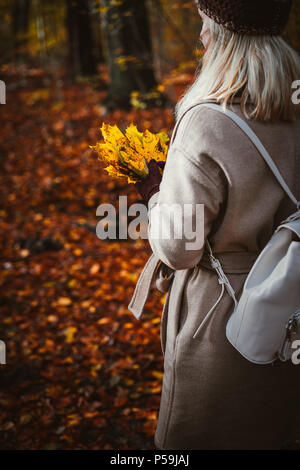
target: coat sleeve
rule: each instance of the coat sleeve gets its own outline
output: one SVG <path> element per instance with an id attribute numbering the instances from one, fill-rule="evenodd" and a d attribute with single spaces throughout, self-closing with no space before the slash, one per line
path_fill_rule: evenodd
<path id="1" fill-rule="evenodd" d="M 153 252 L 170 268 L 177 270 L 192 268 L 197 265 L 203 255 L 205 238 L 209 235 L 214 222 L 220 214 L 226 199 L 227 189 L 223 171 L 216 161 L 200 149 L 192 154 L 190 148 L 188 153 L 183 146 L 184 140 L 181 140 L 180 144 L 172 145 L 169 150 L 159 192 L 155 193 L 150 199 L 148 205 L 148 239 Z"/>

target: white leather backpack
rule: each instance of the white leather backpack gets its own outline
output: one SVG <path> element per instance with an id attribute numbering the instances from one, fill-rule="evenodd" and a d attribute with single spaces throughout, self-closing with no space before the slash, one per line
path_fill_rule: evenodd
<path id="1" fill-rule="evenodd" d="M 224 113 L 230 118 L 243 130 L 259 151 L 281 185 L 298 209 L 289 217 L 281 222 L 256 260 L 245 281 L 239 301 L 236 300 L 235 293 L 226 276 L 218 259 L 214 257 L 210 244 L 206 241 L 212 266 L 217 272 L 220 284 L 223 284 L 234 300 L 235 306 L 226 326 L 226 337 L 235 348 L 248 360 L 257 364 L 266 364 L 271 363 L 278 359 L 285 361 L 291 359 L 297 347 L 300 357 L 300 203 L 293 195 L 270 156 L 256 135 L 244 120 L 229 110 L 224 111 L 219 105 L 210 103 L 201 104 Z M 195 336 L 211 314 L 215 306 L 207 314 L 194 335 Z"/>

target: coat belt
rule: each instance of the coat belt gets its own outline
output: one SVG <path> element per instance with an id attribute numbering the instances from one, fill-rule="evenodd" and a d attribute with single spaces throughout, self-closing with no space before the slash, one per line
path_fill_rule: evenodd
<path id="1" fill-rule="evenodd" d="M 138 279 L 133 295 L 129 304 L 128 308 L 138 320 L 142 317 L 143 310 L 146 302 L 158 269 L 162 262 L 153 252 L 144 267 Z M 249 252 L 244 251 L 240 252 L 222 252 L 214 254 L 215 258 L 220 262 L 224 273 L 248 273 L 259 254 L 259 252 Z M 216 268 L 212 266 L 208 253 L 205 249 L 198 265 L 200 267 L 204 267 L 211 270 L 215 270 Z"/>
<path id="2" fill-rule="evenodd" d="M 260 251 L 255 252 L 245 251 L 239 252 L 226 252 L 214 253 L 215 258 L 216 258 L 220 261 L 223 271 L 226 273 L 232 274 L 237 273 L 237 274 L 248 273 L 251 269 L 260 252 Z M 202 266 L 208 269 L 213 270 L 215 269 L 211 265 L 211 263 L 208 251 L 205 250 L 201 259 L 197 266 Z"/>
<path id="3" fill-rule="evenodd" d="M 132 312 L 134 316 L 138 319 L 142 316 L 143 310 L 148 297 L 148 295 L 152 286 L 152 282 L 154 278 L 158 268 L 161 263 L 160 259 L 155 255 L 157 254 L 152 253 L 145 265 L 138 279 L 133 295 L 129 304 L 128 309 Z"/>

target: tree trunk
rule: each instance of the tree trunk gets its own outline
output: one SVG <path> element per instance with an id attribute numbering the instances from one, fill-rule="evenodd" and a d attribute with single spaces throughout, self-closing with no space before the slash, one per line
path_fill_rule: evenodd
<path id="1" fill-rule="evenodd" d="M 123 0 L 118 3 L 112 0 L 102 0 L 103 9 L 102 20 L 106 38 L 108 62 L 110 74 L 110 80 L 108 94 L 105 104 L 110 110 L 117 107 L 126 108 L 130 107 L 130 97 L 132 92 L 138 92 L 143 95 L 151 93 L 157 85 L 153 69 L 153 60 L 147 12 L 145 0 Z M 162 97 L 160 96 L 160 102 L 162 102 Z"/>
<path id="2" fill-rule="evenodd" d="M 90 4 L 91 24 L 92 28 L 93 46 L 94 46 L 93 51 L 95 59 L 98 64 L 102 64 L 106 62 L 104 54 L 103 45 L 100 10 L 101 6 L 101 0 L 89 0 Z"/>
<path id="3" fill-rule="evenodd" d="M 67 25 L 69 44 L 69 64 L 71 72 L 73 76 L 84 75 L 93 75 L 97 73 L 96 62 L 93 52 L 94 48 L 91 24 L 90 9 L 88 0 L 67 0 Z"/>
<path id="4" fill-rule="evenodd" d="M 28 41 L 29 23 L 30 0 L 14 0 L 12 10 L 12 26 L 14 49 L 14 55 L 15 59 L 19 58 L 25 55 L 27 45 Z"/>

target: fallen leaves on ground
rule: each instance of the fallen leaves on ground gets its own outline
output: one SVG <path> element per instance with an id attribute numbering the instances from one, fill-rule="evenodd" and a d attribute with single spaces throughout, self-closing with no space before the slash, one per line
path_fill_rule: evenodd
<path id="1" fill-rule="evenodd" d="M 170 134 L 173 126 L 172 109 L 154 109 L 125 112 L 117 110 L 104 117 L 100 115 L 99 108 L 105 92 L 93 90 L 89 85 L 68 85 L 61 90 L 63 101 L 56 101 L 55 89 L 44 91 L 37 96 L 33 89 L 8 91 L 7 105 L 1 107 L 2 121 L 0 152 L 2 173 L 0 222 L 1 240 L 1 257 L 0 270 L 1 294 L 0 338 L 7 343 L 7 364 L 0 366 L 0 449 L 154 449 L 153 439 L 159 406 L 163 366 L 160 337 L 161 296 L 154 292 L 147 304 L 144 316 L 139 322 L 127 309 L 138 275 L 151 252 L 147 240 L 99 240 L 96 235 L 96 207 L 102 203 L 111 203 L 117 208 L 119 195 L 128 195 L 128 204 L 141 201 L 134 190 L 126 183 L 113 181 L 100 167 L 95 153 L 88 146 L 99 139 L 99 123 L 104 120 L 124 130 L 132 120 L 143 130 L 150 127 L 152 132 L 164 131 Z"/>

